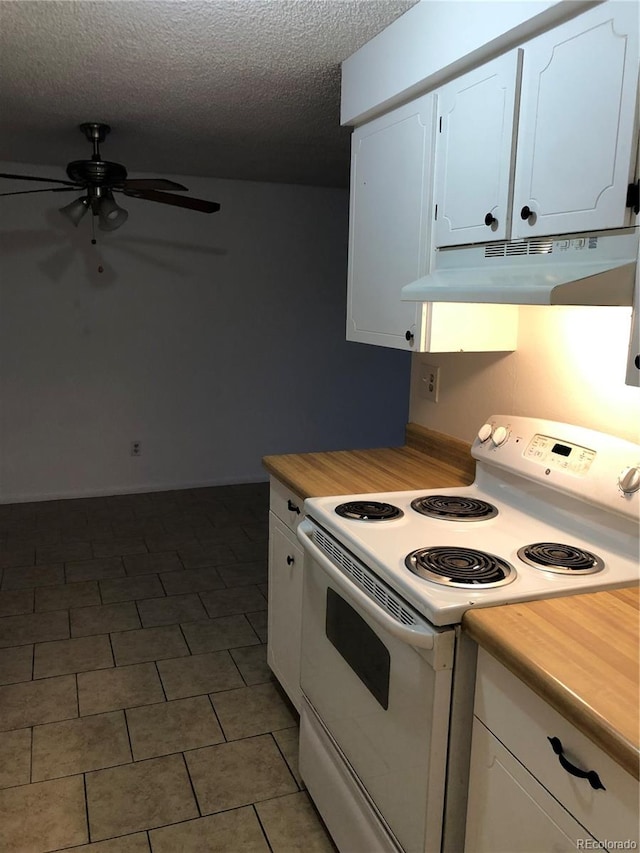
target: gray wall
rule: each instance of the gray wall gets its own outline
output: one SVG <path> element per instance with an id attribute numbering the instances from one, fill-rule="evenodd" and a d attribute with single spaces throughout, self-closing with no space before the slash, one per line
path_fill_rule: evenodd
<path id="1" fill-rule="evenodd" d="M 197 196 L 221 201 L 222 212 L 208 216 L 132 199 L 121 202 L 129 209 L 129 220 L 117 233 L 96 232 L 99 245 L 92 247 L 89 215 L 74 229 L 56 210 L 74 194 L 47 194 L 4 198 L 0 207 L 0 501 L 103 494 L 266 479 L 260 460 L 263 454 L 397 444 L 402 443 L 409 401 L 410 359 L 408 354 L 344 341 L 347 216 L 347 191 L 176 176 Z M 59 171 L 4 163 L 0 170 L 59 176 Z M 142 456 L 133 459 L 128 449 L 132 440 L 142 441 Z"/>

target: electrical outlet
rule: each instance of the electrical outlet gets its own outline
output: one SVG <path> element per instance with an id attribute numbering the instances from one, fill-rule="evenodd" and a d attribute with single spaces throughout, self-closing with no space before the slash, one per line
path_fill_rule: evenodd
<path id="1" fill-rule="evenodd" d="M 130 447 L 130 456 L 141 456 L 141 441 L 132 441 Z"/>
<path id="2" fill-rule="evenodd" d="M 440 368 L 436 366 L 427 364 L 422 364 L 420 370 L 420 393 L 423 398 L 433 402 L 437 402 L 438 398 L 440 375 Z"/>

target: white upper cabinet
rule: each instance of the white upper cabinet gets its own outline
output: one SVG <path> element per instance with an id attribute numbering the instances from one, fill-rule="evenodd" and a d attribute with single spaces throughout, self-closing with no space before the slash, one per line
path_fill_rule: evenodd
<path id="1" fill-rule="evenodd" d="M 626 204 L 628 185 L 636 179 L 635 162 L 637 148 L 638 34 L 638 4 L 631 2 L 610 2 L 597 7 L 531 40 L 523 46 L 447 84 L 438 93 L 438 132 L 436 141 L 435 242 L 436 247 L 619 228 L 634 224 L 636 218 Z"/>
<path id="2" fill-rule="evenodd" d="M 525 46 L 514 191 L 513 237 L 521 237 L 616 228 L 632 224 L 631 213 L 626 206 L 627 185 L 632 181 L 637 144 L 638 28 L 638 7 L 636 2 L 615 2 L 602 5 L 534 39 Z"/>
<path id="3" fill-rule="evenodd" d="M 434 119 L 434 95 L 428 95 L 354 130 L 352 138 L 347 330 L 348 340 L 411 350 L 421 315 L 421 306 L 400 301 L 400 287 L 425 274 L 430 233 L 432 158 Z"/>
<path id="4" fill-rule="evenodd" d="M 419 352 L 484 351 L 511 351 L 517 347 L 517 307 L 510 305 L 490 306 L 401 302 L 401 287 L 428 273 L 431 254 L 432 192 L 435 116 L 435 97 L 430 93 L 356 129 L 352 138 L 352 152 L 347 316 L 347 340 Z"/>
<path id="5" fill-rule="evenodd" d="M 438 247 L 510 238 L 511 195 L 515 154 L 514 138 L 517 100 L 519 91 L 522 51 L 516 49 L 444 86 L 438 93 L 438 132 L 436 146 L 435 243 Z"/>

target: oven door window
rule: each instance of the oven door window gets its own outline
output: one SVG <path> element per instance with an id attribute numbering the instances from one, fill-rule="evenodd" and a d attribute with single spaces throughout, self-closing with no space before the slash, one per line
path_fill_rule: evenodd
<path id="1" fill-rule="evenodd" d="M 327 588 L 326 609 L 326 636 L 354 672 L 382 707 L 387 711 L 389 702 L 390 656 L 389 652 L 384 644 L 370 627 L 354 609 L 339 595 L 331 588 Z"/>

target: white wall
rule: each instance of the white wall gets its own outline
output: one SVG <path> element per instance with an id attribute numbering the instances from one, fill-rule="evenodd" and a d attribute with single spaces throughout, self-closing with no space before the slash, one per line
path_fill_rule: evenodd
<path id="1" fill-rule="evenodd" d="M 536 307 L 520 307 L 519 341 L 517 351 L 510 354 L 488 353 L 479 354 L 413 355 L 410 419 L 428 427 L 471 441 L 480 425 L 493 414 L 534 416 L 584 426 L 640 443 L 640 389 L 624 385 L 631 312 L 631 308 L 559 307 Z M 420 366 L 422 362 L 440 366 L 440 394 L 438 403 L 423 400 L 419 390 Z"/>
<path id="2" fill-rule="evenodd" d="M 129 221 L 116 233 L 98 234 L 98 246 L 91 246 L 89 215 L 74 229 L 56 210 L 76 196 L 48 194 L 4 198 L 0 207 L 0 502 L 266 479 L 260 462 L 263 454 L 402 443 L 408 407 L 409 358 L 408 354 L 345 342 L 347 192 L 341 190 L 178 177 L 196 196 L 221 201 L 222 211 L 210 216 L 131 199 L 121 202 L 130 211 Z M 59 170 L 4 163 L 2 171 L 60 176 Z M 142 442 L 142 455 L 135 459 L 128 454 L 131 440 Z"/>

